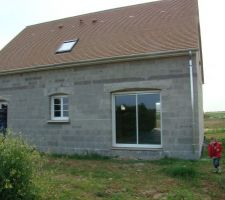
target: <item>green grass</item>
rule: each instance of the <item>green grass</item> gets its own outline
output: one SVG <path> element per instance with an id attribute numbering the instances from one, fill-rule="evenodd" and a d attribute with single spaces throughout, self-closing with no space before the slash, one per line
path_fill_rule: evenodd
<path id="1" fill-rule="evenodd" d="M 55 154 L 51 154 L 51 157 L 56 158 L 72 159 L 83 160 L 107 160 L 111 158 L 108 156 L 101 155 L 94 153 L 86 152 L 88 153 L 82 154 L 75 154 L 71 155 Z"/>
<path id="2" fill-rule="evenodd" d="M 173 177 L 174 177 L 187 180 L 188 179 L 193 179 L 197 177 L 197 172 L 195 168 L 189 166 L 183 165 L 181 166 L 174 166 L 168 167 L 163 171 L 165 172 L 169 175 Z"/>
<path id="3" fill-rule="evenodd" d="M 98 200 L 117 200 L 129 199 L 133 200 L 138 199 L 142 200 L 153 199 L 161 199 L 165 198 L 172 199 L 190 199 L 203 200 L 208 198 L 219 199 L 225 199 L 224 186 L 225 188 L 225 174 L 218 175 L 211 172 L 211 161 L 206 157 L 199 161 L 188 161 L 173 159 L 164 159 L 156 161 L 142 161 L 109 159 L 105 160 L 94 160 L 58 157 L 46 156 L 47 162 L 41 172 L 36 184 L 40 187 L 41 199 L 56 200 L 65 200 L 70 199 L 79 200 L 83 199 Z"/>
<path id="4" fill-rule="evenodd" d="M 194 200 L 196 199 L 191 191 L 184 189 L 176 189 L 176 190 L 169 192 L 167 199 L 170 200 Z"/>
<path id="5" fill-rule="evenodd" d="M 172 200 L 190 200 L 225 199 L 225 170 L 221 175 L 212 173 L 211 161 L 205 152 L 203 157 L 198 161 L 188 161 L 176 159 L 164 159 L 152 161 L 130 160 L 123 160 L 116 158 L 112 158 L 95 154 L 65 156 L 59 155 L 43 155 L 47 161 L 41 171 L 38 179 L 35 184 L 38 185 L 42 200 L 143 200 L 156 199 L 161 200 L 165 199 Z M 225 125 L 223 117 L 225 113 L 207 113 L 205 120 L 205 124 L 207 128 L 205 136 L 208 142 L 211 136 L 215 136 L 225 144 Z M 221 159 L 222 166 L 225 166 L 225 159 Z"/>
<path id="6" fill-rule="evenodd" d="M 225 129 L 225 112 L 209 112 L 204 114 L 204 117 L 205 121 L 204 119 L 205 124 L 204 124 L 207 131 L 208 131 L 209 128 L 209 131 L 213 131 L 217 129 L 220 132 Z M 224 131 L 223 133 L 225 133 Z"/>
<path id="7" fill-rule="evenodd" d="M 205 134 L 212 134 L 225 133 L 225 128 L 216 128 L 214 129 L 207 129 L 205 132 Z"/>
<path id="8" fill-rule="evenodd" d="M 204 118 L 207 120 L 208 119 L 225 119 L 225 112 L 223 111 L 219 112 L 207 112 L 204 114 Z"/>

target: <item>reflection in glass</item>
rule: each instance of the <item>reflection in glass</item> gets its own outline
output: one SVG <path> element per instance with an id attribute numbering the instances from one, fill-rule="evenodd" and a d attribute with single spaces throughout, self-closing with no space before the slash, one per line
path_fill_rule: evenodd
<path id="1" fill-rule="evenodd" d="M 54 104 L 60 105 L 61 104 L 61 100 L 57 98 L 54 99 Z"/>
<path id="2" fill-rule="evenodd" d="M 69 112 L 67 111 L 63 111 L 63 117 L 68 117 L 69 116 Z"/>
<path id="3" fill-rule="evenodd" d="M 63 97 L 63 102 L 64 106 L 66 103 L 68 106 L 68 97 Z"/>
<path id="4" fill-rule="evenodd" d="M 56 111 L 60 111 L 61 110 L 61 106 L 59 105 L 54 105 L 54 110 Z"/>
<path id="5" fill-rule="evenodd" d="M 55 111 L 54 114 L 55 117 L 60 117 L 61 115 L 61 111 Z"/>
<path id="6" fill-rule="evenodd" d="M 133 94 L 125 95 L 127 94 L 115 96 L 115 104 L 116 136 L 116 144 L 143 144 L 152 145 L 150 144 L 161 145 L 161 136 L 160 123 L 161 125 L 160 116 L 161 109 L 160 98 L 160 94 L 154 93 L 147 94 Z"/>
<path id="7" fill-rule="evenodd" d="M 158 108 L 157 107 L 157 103 L 159 106 L 160 98 L 159 94 L 140 94 L 142 95 L 138 95 L 138 139 L 139 139 L 138 143 L 141 144 L 159 144 L 161 143 L 160 124 L 160 113 Z"/>
<path id="8" fill-rule="evenodd" d="M 64 111 L 68 111 L 68 105 L 63 105 L 63 109 Z"/>
<path id="9" fill-rule="evenodd" d="M 115 97 L 115 103 L 116 109 L 115 107 L 116 113 L 116 143 L 131 144 L 136 144 L 137 141 L 136 136 L 136 96 L 134 95 L 121 95 Z"/>

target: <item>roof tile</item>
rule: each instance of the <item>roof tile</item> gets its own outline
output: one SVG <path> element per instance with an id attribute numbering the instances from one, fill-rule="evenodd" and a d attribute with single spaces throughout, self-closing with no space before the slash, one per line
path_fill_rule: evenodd
<path id="1" fill-rule="evenodd" d="M 162 0 L 148 3 L 125 7 L 99 12 L 82 15 L 34 25 L 27 27 L 4 48 L 0 53 L 0 71 L 26 68 L 65 63 L 76 62 L 95 59 L 138 54 L 187 49 L 195 48 L 199 48 L 198 13 L 197 0 Z M 55 53 L 57 49 L 64 41 L 68 40 L 79 39 L 78 43 L 71 52 L 59 54 Z"/>

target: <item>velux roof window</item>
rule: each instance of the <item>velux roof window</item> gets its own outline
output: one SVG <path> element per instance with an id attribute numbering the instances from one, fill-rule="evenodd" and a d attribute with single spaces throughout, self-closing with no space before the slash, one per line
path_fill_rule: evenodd
<path id="1" fill-rule="evenodd" d="M 78 40 L 79 39 L 74 39 L 76 40 L 68 40 L 63 42 L 59 47 L 56 52 L 57 54 L 60 53 L 71 52 L 74 46 L 77 44 Z"/>

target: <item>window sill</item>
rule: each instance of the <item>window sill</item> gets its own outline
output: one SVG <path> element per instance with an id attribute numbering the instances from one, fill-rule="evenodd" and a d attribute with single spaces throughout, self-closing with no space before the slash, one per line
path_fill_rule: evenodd
<path id="1" fill-rule="evenodd" d="M 70 122 L 69 118 L 68 120 L 50 120 L 46 122 L 48 123 L 70 123 Z"/>
<path id="2" fill-rule="evenodd" d="M 158 151 L 164 149 L 161 147 L 113 147 L 110 149 L 115 150 L 122 150 L 137 151 Z"/>

